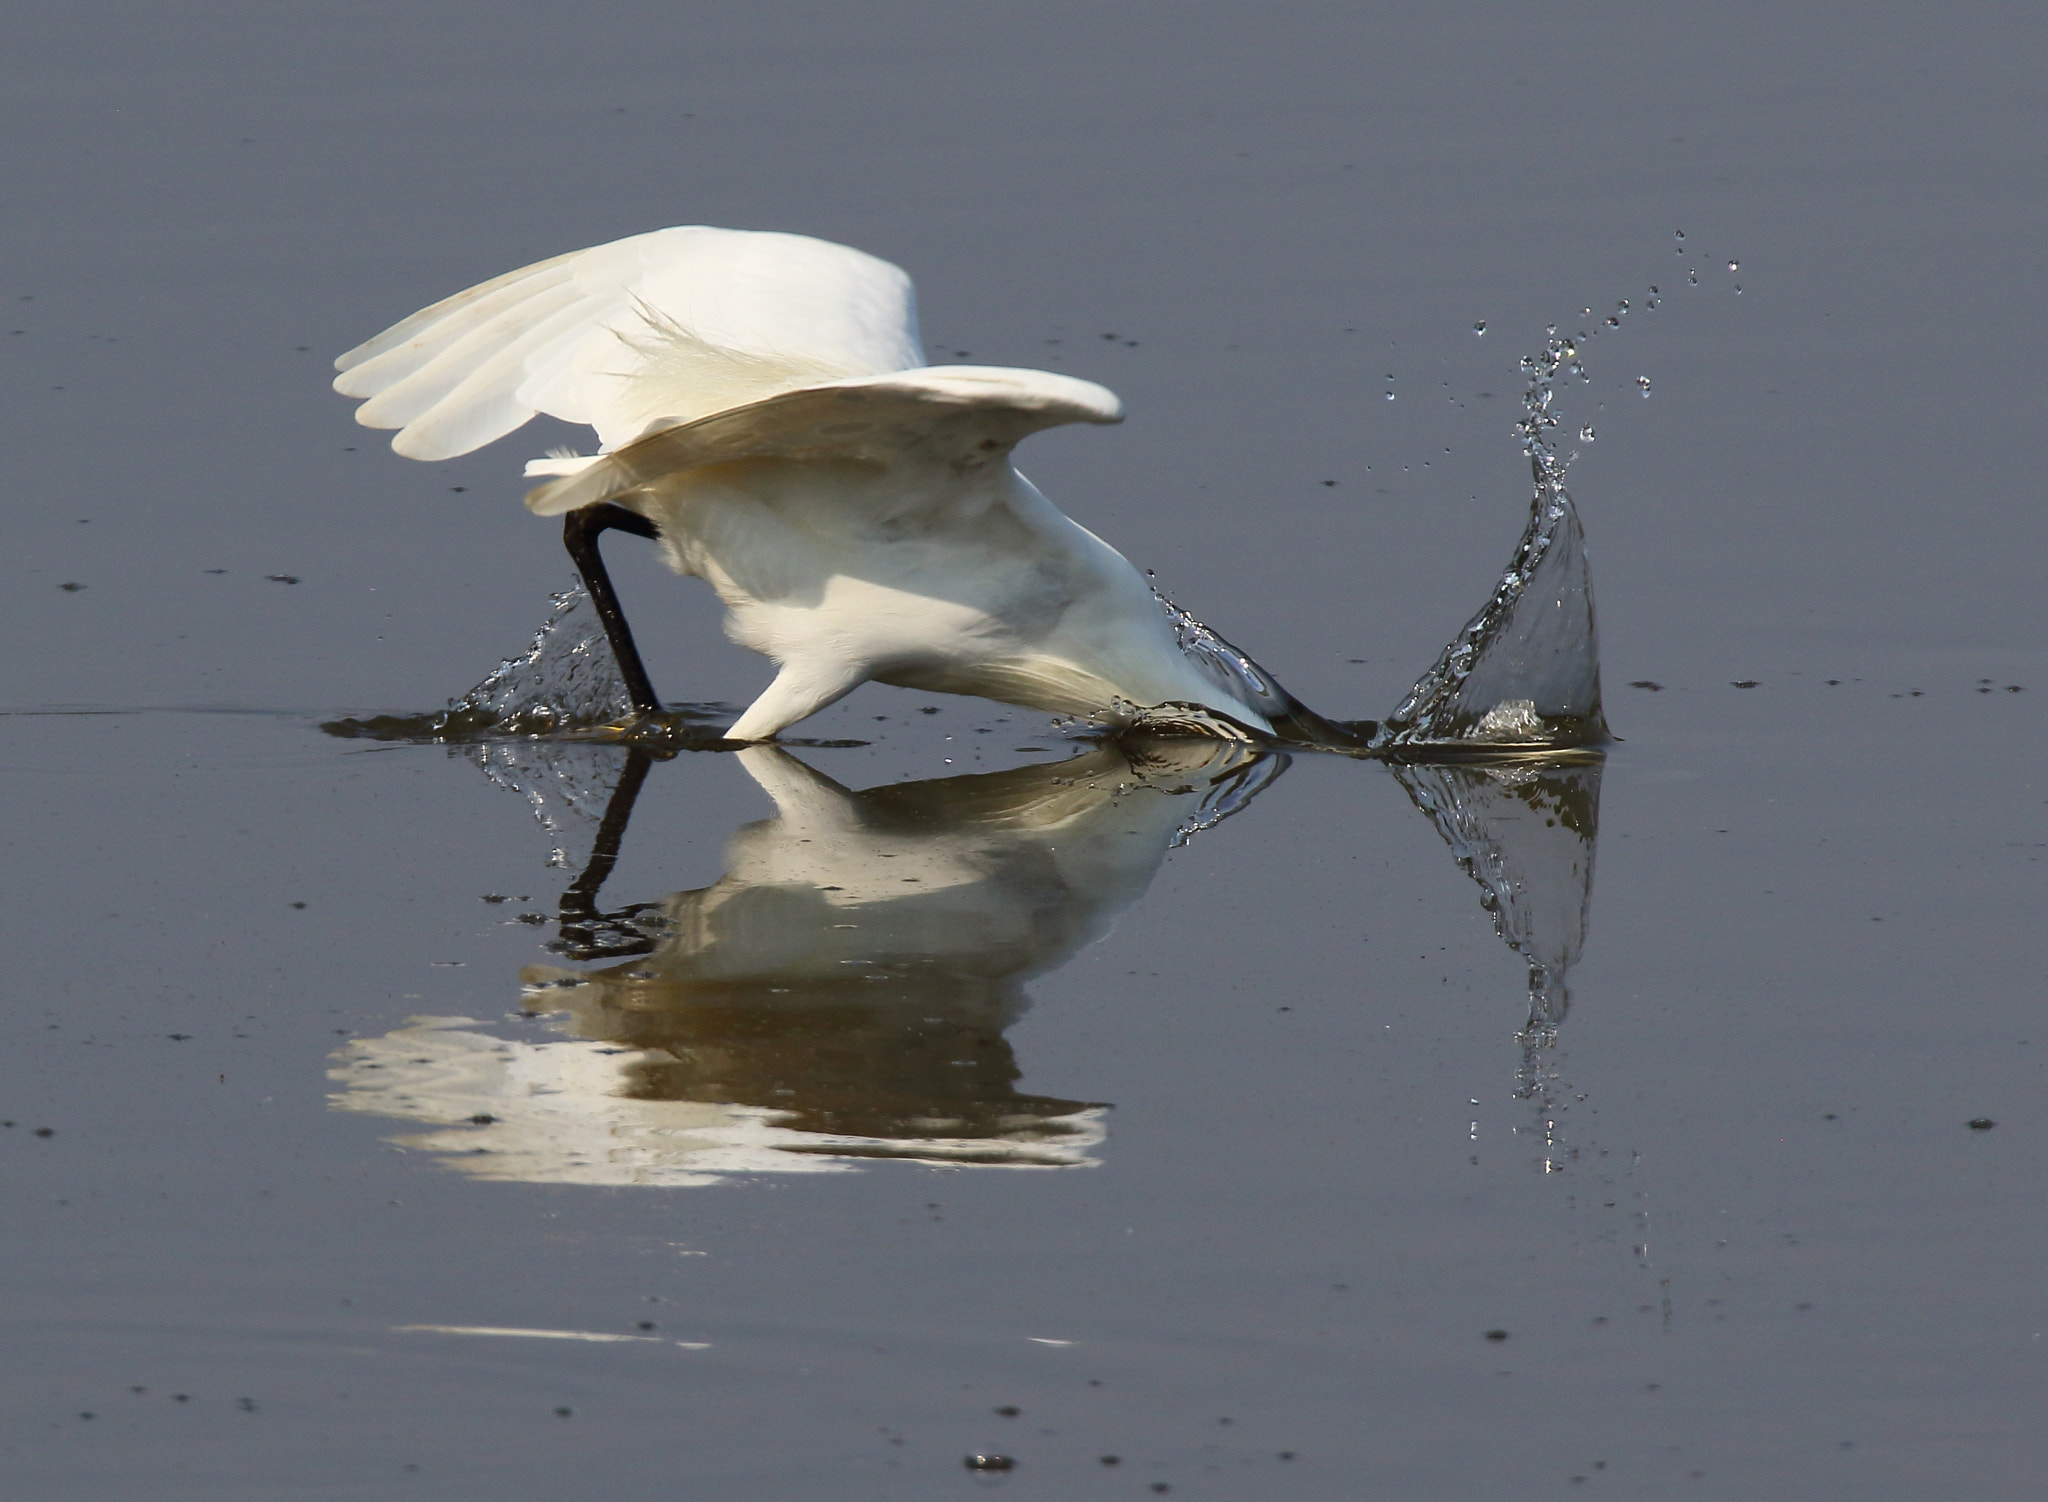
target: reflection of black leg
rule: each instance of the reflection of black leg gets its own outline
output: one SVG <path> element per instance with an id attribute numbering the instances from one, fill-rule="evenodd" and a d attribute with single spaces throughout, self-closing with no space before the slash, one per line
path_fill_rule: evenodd
<path id="1" fill-rule="evenodd" d="M 637 513 L 610 502 L 569 512 L 564 519 L 564 541 L 600 618 L 635 709 L 642 714 L 660 714 L 663 708 L 653 689 L 603 563 L 597 540 L 605 530 L 618 529 L 652 539 L 659 537 L 654 524 Z"/>
<path id="2" fill-rule="evenodd" d="M 614 868 L 636 799 L 652 764 L 652 757 L 641 748 L 629 748 L 620 779 L 611 794 L 585 868 L 561 895 L 558 910 L 559 937 L 548 947 L 574 960 L 622 957 L 652 951 L 656 941 L 632 921 L 650 905 L 640 903 L 610 914 L 598 911 L 597 895 Z"/>

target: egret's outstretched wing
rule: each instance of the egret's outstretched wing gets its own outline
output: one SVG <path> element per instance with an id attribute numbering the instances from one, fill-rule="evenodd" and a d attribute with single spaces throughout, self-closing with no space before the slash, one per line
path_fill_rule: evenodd
<path id="1" fill-rule="evenodd" d="M 1115 394 L 1093 383 L 1038 370 L 960 366 L 919 369 L 789 391 L 697 420 L 662 426 L 616 451 L 587 462 L 578 472 L 528 492 L 527 505 L 539 515 L 557 515 L 618 497 L 682 471 L 749 459 L 846 460 L 891 464 L 919 459 L 977 464 L 1001 461 L 1021 438 L 1045 428 L 1073 422 L 1115 423 L 1123 417 Z"/>
<path id="2" fill-rule="evenodd" d="M 399 429 L 393 449 L 417 460 L 454 457 L 505 435 L 540 413 L 594 426 L 606 448 L 629 442 L 657 418 L 689 420 L 792 388 L 910 368 L 921 363 L 912 283 L 896 266 L 850 248 L 792 234 L 678 226 L 545 260 L 488 281 L 414 314 L 337 359 L 336 391 L 366 400 L 356 418 L 366 426 Z"/>

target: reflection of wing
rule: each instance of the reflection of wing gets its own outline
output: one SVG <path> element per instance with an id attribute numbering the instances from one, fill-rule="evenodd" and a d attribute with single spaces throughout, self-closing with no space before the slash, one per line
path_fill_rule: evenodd
<path id="1" fill-rule="evenodd" d="M 785 391 L 742 406 L 657 431 L 528 494 L 528 506 L 539 515 L 555 515 L 592 505 L 686 470 L 750 459 L 833 460 L 872 464 L 937 464 L 983 468 L 1002 461 L 1017 442 L 1034 431 L 1070 422 L 1110 423 L 1121 419 L 1121 405 L 1112 393 L 1093 383 L 1033 370 L 962 366 L 916 370 Z M 543 462 L 530 468 L 536 474 L 556 467 Z M 962 490 L 966 500 L 983 498 Z"/>
<path id="2" fill-rule="evenodd" d="M 539 412 L 595 427 L 607 447 L 631 440 L 655 417 L 683 421 L 795 387 L 921 365 L 912 287 L 900 269 L 856 250 L 796 235 L 685 227 L 652 232 L 546 260 L 493 279 L 424 309 L 339 358 L 336 390 L 369 399 L 357 414 L 365 426 L 401 428 L 393 447 L 408 458 L 441 459 L 464 453 L 511 432 Z"/>

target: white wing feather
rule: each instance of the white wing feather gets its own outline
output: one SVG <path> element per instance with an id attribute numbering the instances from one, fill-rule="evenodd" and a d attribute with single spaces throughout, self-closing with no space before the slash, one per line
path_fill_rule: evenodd
<path id="1" fill-rule="evenodd" d="M 424 309 L 337 359 L 336 391 L 365 400 L 356 417 L 365 426 L 399 429 L 392 446 L 404 456 L 432 460 L 464 454 L 512 431 L 539 413 L 593 426 L 606 449 L 633 441 L 655 420 L 683 422 L 800 387 L 902 370 L 922 363 L 910 279 L 895 266 L 853 249 L 801 236 L 692 226 L 656 231 L 546 260 L 492 279 Z"/>
<path id="2" fill-rule="evenodd" d="M 528 492 L 527 505 L 538 515 L 559 515 L 621 496 L 684 471 L 754 459 L 855 461 L 883 465 L 937 461 L 960 468 L 1002 461 L 1022 438 L 1045 428 L 1075 422 L 1106 424 L 1122 421 L 1122 405 L 1113 393 L 1094 383 L 1038 370 L 959 366 L 918 369 L 795 389 L 687 422 L 661 424 L 643 437 L 597 458 L 555 460 L 529 466 L 528 473 L 565 476 Z"/>

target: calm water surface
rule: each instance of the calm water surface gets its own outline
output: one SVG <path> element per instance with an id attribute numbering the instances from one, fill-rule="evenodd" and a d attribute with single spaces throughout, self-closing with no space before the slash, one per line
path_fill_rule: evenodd
<path id="1" fill-rule="evenodd" d="M 2048 1358 L 2044 963 L 2048 527 L 2037 493 L 2044 162 L 2034 9 L 1736 8 L 1680 19 L 1629 6 L 1028 8 L 466 10 L 28 5 L 10 26 L 0 423 L 9 472 L 0 761 L 11 789 L 0 1155 L 7 1176 L 0 1475 L 19 1498 L 1107 1498 L 2032 1497 Z M 932 357 L 1044 366 L 1108 383 L 1132 409 L 1124 428 L 1035 438 L 1022 462 L 1044 490 L 1329 715 L 1384 714 L 1487 592 L 1522 525 L 1527 476 L 1508 426 L 1546 325 L 1597 330 L 1563 403 L 1600 601 L 1613 746 L 1603 766 L 1523 776 L 1091 745 L 1018 711 L 869 687 L 805 728 L 821 745 L 653 762 L 624 818 L 624 754 L 394 745 L 322 734 L 335 715 L 433 709 L 520 646 L 569 572 L 515 472 L 553 433 L 431 468 L 398 460 L 326 388 L 329 358 L 411 308 L 527 259 L 692 220 L 823 234 L 891 257 L 918 277 Z M 659 682 L 676 698 L 744 703 L 764 674 L 718 637 L 712 608 L 620 539 L 613 553 Z"/>

